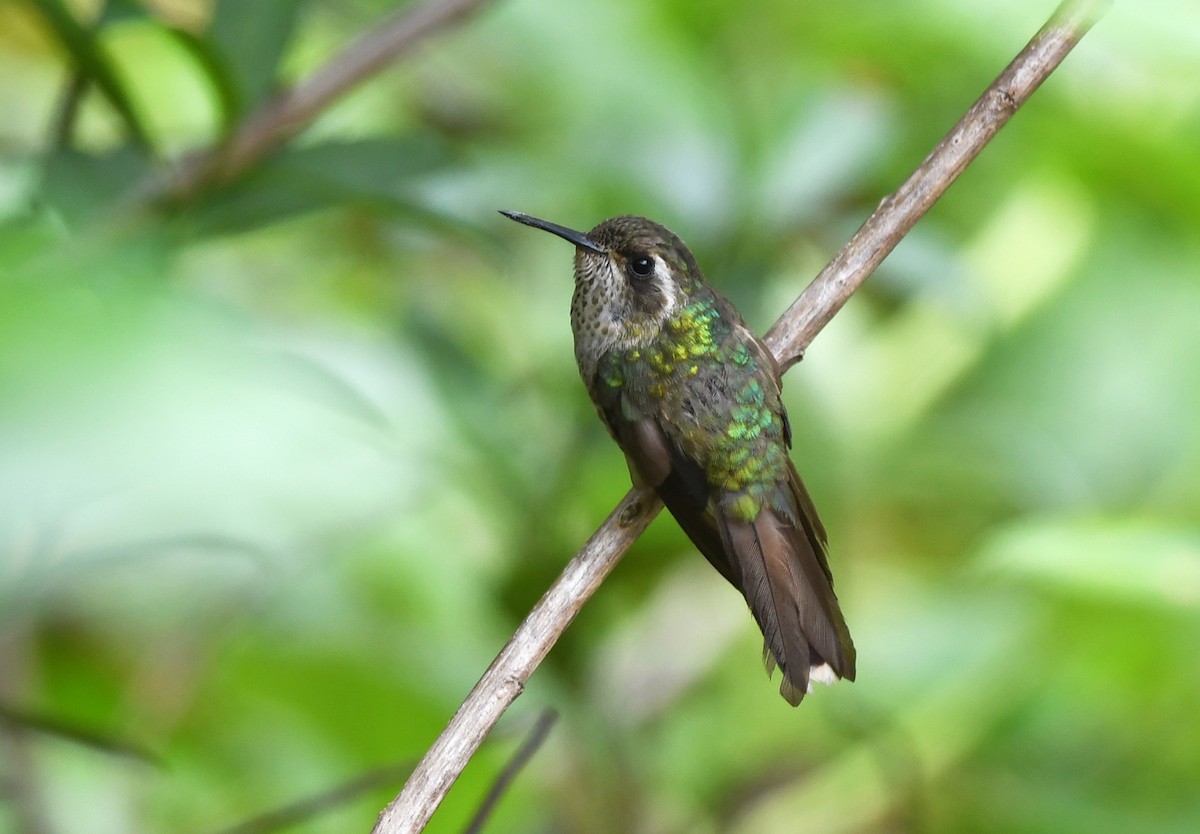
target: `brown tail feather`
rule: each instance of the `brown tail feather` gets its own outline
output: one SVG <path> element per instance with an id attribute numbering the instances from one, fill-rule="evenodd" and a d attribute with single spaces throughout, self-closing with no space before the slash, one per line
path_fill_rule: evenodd
<path id="1" fill-rule="evenodd" d="M 811 500 L 794 468 L 789 465 L 789 480 L 779 483 L 770 508 L 762 510 L 753 523 L 740 521 L 724 512 L 720 497 L 713 496 L 702 469 L 687 457 L 676 453 L 671 472 L 656 489 L 689 538 L 726 579 L 743 593 L 764 635 L 764 658 L 770 673 L 776 661 L 783 671 L 780 692 L 788 702 L 796 706 L 807 692 L 810 677 L 827 680 L 834 676 L 853 680 L 855 673 L 855 650 L 834 594 L 826 554 L 826 535 Z"/>
<path id="2" fill-rule="evenodd" d="M 811 530 L 805 530 L 781 517 L 772 509 L 764 508 L 752 523 L 722 515 L 719 521 L 731 563 L 736 560 L 742 580 L 741 589 L 764 635 L 764 650 L 782 670 L 781 695 L 793 705 L 799 704 L 808 690 L 811 670 L 827 663 L 835 676 L 854 679 L 854 649 L 824 566 L 823 542 L 810 537 Z"/>

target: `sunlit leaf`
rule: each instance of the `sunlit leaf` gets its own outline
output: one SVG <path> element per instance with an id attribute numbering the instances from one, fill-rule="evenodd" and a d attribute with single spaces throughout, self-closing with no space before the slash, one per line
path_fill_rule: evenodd
<path id="1" fill-rule="evenodd" d="M 211 40 L 183 29 L 172 27 L 168 31 L 191 56 L 206 79 L 213 92 L 219 114 L 222 134 L 227 135 L 236 125 L 243 108 L 243 93 L 234 74 L 234 70 Z"/>
<path id="2" fill-rule="evenodd" d="M 1099 519 L 1090 520 L 1052 519 L 1019 523 L 996 531 L 982 546 L 978 564 L 982 570 L 1076 594 L 1117 601 L 1132 601 L 1195 609 L 1200 607 L 1200 531 L 1159 526 L 1146 522 Z"/>

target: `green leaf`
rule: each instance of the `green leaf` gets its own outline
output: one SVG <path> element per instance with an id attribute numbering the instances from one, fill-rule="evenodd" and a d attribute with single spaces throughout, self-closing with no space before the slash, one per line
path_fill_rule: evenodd
<path id="1" fill-rule="evenodd" d="M 398 139 L 382 138 L 327 143 L 282 151 L 243 179 L 212 195 L 199 205 L 186 210 L 182 218 L 195 234 L 227 234 L 248 231 L 306 213 L 336 206 L 352 204 L 376 210 L 421 216 L 427 214 L 413 194 L 412 179 L 446 165 L 450 158 L 443 145 L 428 137 L 406 137 Z"/>
<path id="2" fill-rule="evenodd" d="M 108 0 L 103 5 L 97 21 L 97 29 L 109 24 L 133 20 L 141 20 L 150 16 L 144 5 L 136 0 Z"/>
<path id="3" fill-rule="evenodd" d="M 415 176 L 428 173 L 444 167 L 450 160 L 449 149 L 435 137 L 428 135 L 412 135 L 405 137 L 383 137 L 349 141 L 332 141 L 293 149 L 270 160 L 264 166 L 264 171 L 275 171 L 309 180 L 315 187 L 340 198 L 390 203 L 407 193 Z"/>
<path id="4" fill-rule="evenodd" d="M 81 225 L 97 213 L 110 209 L 128 190 L 132 185 L 141 181 L 151 171 L 147 158 L 133 147 L 125 146 L 104 156 L 86 154 L 70 148 L 58 149 L 45 160 L 39 199 L 69 226 Z"/>
<path id="5" fill-rule="evenodd" d="M 130 138 L 136 144 L 148 149 L 151 145 L 148 135 L 108 58 L 97 44 L 94 31 L 76 20 L 61 0 L 34 0 L 34 4 L 69 54 L 78 72 L 89 82 L 95 85 L 112 106 L 125 125 Z"/>
<path id="6" fill-rule="evenodd" d="M 233 73 L 233 69 L 212 41 L 182 29 L 171 27 L 167 31 L 193 59 L 211 87 L 219 111 L 222 136 L 228 136 L 236 125 L 243 109 L 243 96 L 238 82 Z"/>
<path id="7" fill-rule="evenodd" d="M 227 75 L 235 81 L 239 114 L 257 105 L 273 91 L 277 83 L 279 65 L 296 26 L 299 13 L 306 0 L 256 0 L 250 3 L 243 0 L 217 0 L 207 38 L 228 69 Z"/>

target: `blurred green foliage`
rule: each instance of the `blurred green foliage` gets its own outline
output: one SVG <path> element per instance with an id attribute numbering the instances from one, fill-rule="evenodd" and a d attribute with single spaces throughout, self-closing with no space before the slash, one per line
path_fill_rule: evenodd
<path id="1" fill-rule="evenodd" d="M 576 380 L 568 328 L 569 248 L 500 219 L 494 209 L 516 208 L 584 228 L 613 213 L 647 213 L 681 233 L 715 282 L 764 330 L 865 216 L 914 166 L 1051 12 L 1051 3 L 912 0 L 897 3 L 500 1 L 337 103 L 296 139 L 241 176 L 165 209 L 137 210 L 138 194 L 184 151 L 217 143 L 284 84 L 302 78 L 393 9 L 379 0 L 13 2 L 0 5 L 0 752 L 6 789 L 0 831 L 215 831 L 378 767 L 419 757 L 528 608 L 627 487 L 627 472 Z M 788 709 L 761 673 L 757 632 L 737 595 L 698 557 L 668 517 L 658 520 L 568 632 L 451 794 L 430 830 L 458 831 L 544 706 L 563 717 L 490 821 L 490 831 L 600 832 L 1192 832 L 1200 820 L 1200 91 L 1200 8 L 1182 0 L 1116 7 L 828 328 L 786 380 L 798 461 L 830 530 L 839 592 L 858 645 L 860 677 Z M 364 832 L 396 786 L 364 795 L 292 830 Z"/>

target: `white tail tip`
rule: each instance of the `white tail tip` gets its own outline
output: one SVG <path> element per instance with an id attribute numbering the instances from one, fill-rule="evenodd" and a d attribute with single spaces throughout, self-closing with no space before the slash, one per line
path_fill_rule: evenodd
<path id="1" fill-rule="evenodd" d="M 813 692 L 813 682 L 829 685 L 836 683 L 839 678 L 828 663 L 823 663 L 810 667 L 809 679 L 807 691 Z"/>

